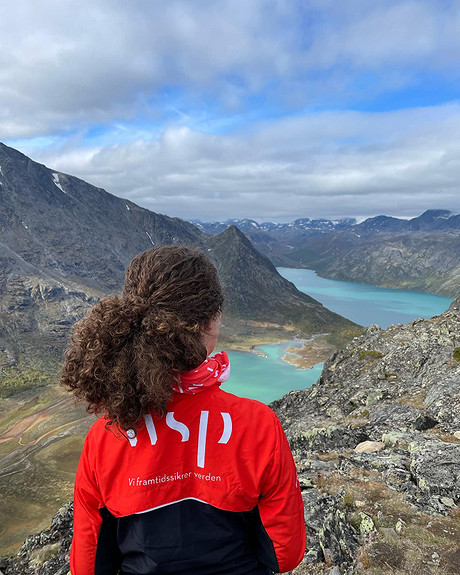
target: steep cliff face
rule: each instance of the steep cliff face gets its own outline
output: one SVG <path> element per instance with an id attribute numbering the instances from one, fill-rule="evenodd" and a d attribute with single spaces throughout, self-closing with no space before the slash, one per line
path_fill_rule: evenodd
<path id="1" fill-rule="evenodd" d="M 344 327 L 351 327 L 352 323 L 331 312 L 316 300 L 309 296 L 298 291 L 293 284 L 280 276 L 269 259 L 253 249 L 251 243 L 240 230 L 233 225 L 220 234 L 206 237 L 206 244 L 214 259 L 224 286 L 226 307 L 231 314 L 243 318 L 252 318 L 261 321 L 268 320 L 272 322 L 284 323 L 288 322 L 310 333 L 325 331 L 329 332 Z"/>
<path id="2" fill-rule="evenodd" d="M 296 460 L 305 505 L 308 545 L 304 561 L 293 573 L 300 575 L 351 575 L 359 573 L 404 575 L 421 573 L 429 575 L 459 575 L 460 565 L 460 298 L 446 312 L 429 320 L 419 320 L 406 325 L 392 326 L 385 331 L 373 325 L 345 349 L 336 353 L 326 362 L 319 382 L 310 389 L 292 392 L 272 404 L 284 427 Z M 67 506 L 59 512 L 48 531 L 28 538 L 16 558 L 4 560 L 0 567 L 6 575 L 37 573 L 41 575 L 67 574 L 71 523 L 71 507 Z"/>
<path id="3" fill-rule="evenodd" d="M 39 277 L 45 277 L 85 286 L 90 289 L 107 292 L 118 288 L 123 278 L 124 271 L 132 256 L 155 245 L 177 242 L 192 243 L 199 241 L 201 234 L 193 225 L 181 220 L 153 213 L 130 202 L 114 196 L 75 177 L 57 172 L 33 161 L 16 150 L 0 144 L 0 164 L 2 171 L 0 178 L 0 227 L 1 241 L 10 261 L 10 273 L 15 269 L 24 274 L 34 269 Z"/>

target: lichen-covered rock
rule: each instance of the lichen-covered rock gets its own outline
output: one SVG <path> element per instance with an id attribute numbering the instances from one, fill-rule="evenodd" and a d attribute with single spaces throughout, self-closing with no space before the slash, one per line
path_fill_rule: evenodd
<path id="1" fill-rule="evenodd" d="M 369 515 L 361 511 L 359 515 L 360 521 L 360 530 L 361 538 L 366 541 L 369 540 L 373 541 L 377 533 L 377 529 L 373 520 Z"/>
<path id="2" fill-rule="evenodd" d="M 399 428 L 397 429 L 413 427 L 417 419 L 420 415 L 420 410 L 417 409 L 408 405 L 402 405 L 395 401 L 390 402 L 386 402 L 375 405 L 370 409 L 370 425 L 375 428 L 385 429 L 392 428 Z"/>
<path id="3" fill-rule="evenodd" d="M 353 466 L 359 467 L 366 470 L 377 471 L 381 476 L 385 483 L 395 489 L 405 491 L 413 489 L 412 478 L 409 468 L 409 454 L 406 450 L 396 449 L 387 450 L 377 453 L 353 453 L 348 457 L 342 459 L 341 468 L 345 473 Z"/>
<path id="4" fill-rule="evenodd" d="M 410 456 L 410 469 L 417 485 L 424 495 L 428 498 L 433 495 L 452 499 L 455 504 L 460 502 L 460 444 L 451 444 L 439 441 L 431 441 L 424 443 L 413 443 L 409 446 Z"/>
<path id="5" fill-rule="evenodd" d="M 426 406 L 426 411 L 433 419 L 437 421 L 440 428 L 446 431 L 454 432 L 460 428 L 460 375 L 453 375 L 434 379 L 433 384 L 427 391 L 424 402 Z"/>
<path id="6" fill-rule="evenodd" d="M 349 565 L 353 563 L 358 543 L 358 534 L 349 522 L 345 512 L 340 508 L 338 500 L 333 497 L 319 497 L 317 490 L 310 490 L 303 495 L 305 508 L 305 518 L 307 530 L 307 551 L 305 557 L 306 563 L 311 564 L 324 562 L 330 565 Z"/>
<path id="7" fill-rule="evenodd" d="M 420 432 L 416 431 L 409 430 L 407 431 L 390 431 L 383 433 L 381 439 L 383 443 L 388 446 L 395 447 L 407 447 L 412 442 L 418 440 L 423 441 L 423 436 Z"/>
<path id="8" fill-rule="evenodd" d="M 293 431 L 290 434 L 290 440 L 291 448 L 297 453 L 301 453 L 305 454 L 314 451 L 319 451 L 323 452 L 336 450 L 353 449 L 360 443 L 367 440 L 368 436 L 364 429 L 360 428 L 356 428 L 332 426 L 322 428 L 314 428 L 302 433 Z"/>

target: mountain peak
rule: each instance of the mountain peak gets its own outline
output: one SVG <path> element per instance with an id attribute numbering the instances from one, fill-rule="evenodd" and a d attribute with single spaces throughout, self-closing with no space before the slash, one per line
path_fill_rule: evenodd
<path id="1" fill-rule="evenodd" d="M 424 212 L 419 216 L 415 218 L 411 219 L 411 221 L 432 221 L 439 218 L 446 218 L 451 216 L 452 212 L 448 210 L 442 209 L 429 209 Z"/>

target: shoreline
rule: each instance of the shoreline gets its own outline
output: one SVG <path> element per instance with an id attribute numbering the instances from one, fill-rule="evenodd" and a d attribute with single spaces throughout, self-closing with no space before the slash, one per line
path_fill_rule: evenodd
<path id="1" fill-rule="evenodd" d="M 319 334 L 311 337 L 310 339 L 303 341 L 303 345 L 300 347 L 291 346 L 286 349 L 283 358 L 285 362 L 295 365 L 299 369 L 303 370 L 312 368 L 316 365 L 325 361 L 336 351 L 336 347 L 327 341 L 327 334 Z"/>
<path id="2" fill-rule="evenodd" d="M 226 343 L 224 340 L 218 349 L 224 348 L 229 352 L 253 353 L 262 357 L 268 357 L 266 353 L 257 348 L 264 345 L 279 345 L 286 344 L 281 360 L 295 366 L 300 370 L 312 369 L 316 365 L 325 361 L 337 349 L 334 345 L 329 343 L 326 339 L 329 334 L 325 333 L 319 334 L 315 334 L 307 338 L 297 337 L 287 339 L 283 339 L 279 337 L 267 338 L 261 338 L 253 337 L 237 342 Z"/>

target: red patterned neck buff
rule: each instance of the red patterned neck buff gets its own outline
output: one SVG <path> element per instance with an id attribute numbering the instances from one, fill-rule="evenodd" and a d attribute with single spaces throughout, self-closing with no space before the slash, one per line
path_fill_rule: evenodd
<path id="1" fill-rule="evenodd" d="M 213 385 L 219 385 L 227 380 L 230 374 L 230 365 L 228 355 L 223 351 L 209 357 L 199 366 L 195 369 L 185 373 L 175 372 L 174 375 L 175 382 L 173 386 L 173 390 L 179 393 L 192 394 L 196 394 Z"/>

